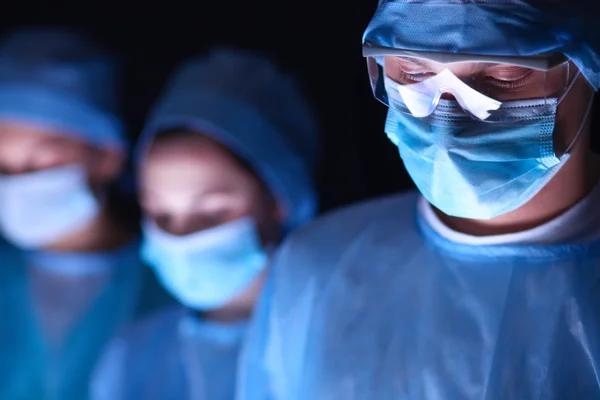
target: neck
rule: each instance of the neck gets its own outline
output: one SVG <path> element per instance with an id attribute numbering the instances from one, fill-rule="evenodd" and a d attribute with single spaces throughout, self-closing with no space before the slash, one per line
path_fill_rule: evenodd
<path id="1" fill-rule="evenodd" d="M 224 306 L 218 309 L 204 312 L 198 312 L 201 318 L 221 323 L 228 324 L 239 322 L 250 318 L 261 291 L 267 273 L 266 270 L 262 271 L 243 292 Z"/>
<path id="2" fill-rule="evenodd" d="M 584 150 L 578 149 L 572 153 L 571 157 L 552 180 L 530 201 L 516 210 L 489 220 L 473 220 L 448 216 L 436 209 L 436 213 L 449 228 L 459 232 L 475 236 L 486 236 L 506 234 L 519 232 L 537 227 L 552 220 L 571 208 L 589 194 L 598 183 L 600 176 L 600 157 L 587 148 Z"/>
<path id="3" fill-rule="evenodd" d="M 124 245 L 131 240 L 134 235 L 132 230 L 127 227 L 111 215 L 106 204 L 104 204 L 98 216 L 85 227 L 63 238 L 47 247 L 46 250 L 62 252 L 93 252 L 108 251 L 116 249 Z"/>

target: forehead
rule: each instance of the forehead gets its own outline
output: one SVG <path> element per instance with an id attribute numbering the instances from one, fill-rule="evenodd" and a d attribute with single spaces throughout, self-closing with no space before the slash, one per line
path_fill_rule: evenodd
<path id="1" fill-rule="evenodd" d="M 439 72 L 445 69 L 449 69 L 453 71 L 479 71 L 489 69 L 530 69 L 525 67 L 507 63 L 489 62 L 476 62 L 464 61 L 445 63 L 435 61 L 421 58 L 392 56 L 384 56 L 384 65 L 387 71 L 392 71 L 398 69 L 409 71 L 420 71 L 424 70 L 434 72 Z"/>
<path id="2" fill-rule="evenodd" d="M 162 141 L 152 144 L 148 152 L 143 158 L 139 171 L 142 185 L 160 189 L 161 187 L 186 189 L 193 185 L 216 183 L 222 184 L 237 183 L 248 177 L 249 173 L 226 148 L 199 136 L 182 137 L 172 140 Z"/>

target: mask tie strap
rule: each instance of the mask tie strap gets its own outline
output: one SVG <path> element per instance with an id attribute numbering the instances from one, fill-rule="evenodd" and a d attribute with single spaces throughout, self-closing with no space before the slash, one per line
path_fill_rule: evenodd
<path id="1" fill-rule="evenodd" d="M 581 71 L 579 69 L 569 84 L 564 92 L 559 99 L 558 98 L 557 104 L 560 104 L 568 94 L 571 90 L 579 77 L 581 75 Z"/>
<path id="2" fill-rule="evenodd" d="M 576 134 L 573 138 L 571 142 L 565 151 L 564 154 L 570 154 L 571 151 L 578 139 L 582 132 L 584 127 L 587 120 L 590 115 L 593 103 L 594 96 L 594 92 L 592 92 L 592 95 L 589 102 L 588 106 L 578 130 Z"/>

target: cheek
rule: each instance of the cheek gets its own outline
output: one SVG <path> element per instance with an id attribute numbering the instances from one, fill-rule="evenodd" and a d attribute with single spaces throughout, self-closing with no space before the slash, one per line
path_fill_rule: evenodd
<path id="1" fill-rule="evenodd" d="M 74 162 L 80 163 L 84 166 L 91 181 L 96 182 L 100 182 L 105 179 L 104 174 L 104 162 L 100 151 L 95 149 L 86 149 L 73 154 L 73 158 Z"/>
<path id="2" fill-rule="evenodd" d="M 264 194 L 256 197 L 253 209 L 253 215 L 255 219 L 261 228 L 262 229 L 269 229 L 273 227 L 277 223 L 276 218 L 276 211 L 275 203 L 270 196 Z"/>
<path id="3" fill-rule="evenodd" d="M 257 208 L 252 202 L 247 199 L 237 201 L 229 207 L 228 218 L 228 222 L 230 222 L 245 217 L 249 217 L 253 219 L 258 222 L 262 217 Z"/>
<path id="4" fill-rule="evenodd" d="M 89 157 L 86 151 L 76 146 L 57 146 L 59 145 L 46 148 L 42 148 L 36 151 L 31 159 L 31 169 L 36 170 L 40 170 L 53 168 L 73 164 L 81 164 L 89 171 L 88 160 Z"/>
<path id="5" fill-rule="evenodd" d="M 574 86 L 564 99 L 557 109 L 555 128 L 554 133 L 555 151 L 557 155 L 561 156 L 571 143 L 584 121 L 585 114 L 587 110 L 593 92 L 587 86 L 587 82 L 582 82 L 581 79 Z"/>
<path id="6" fill-rule="evenodd" d="M 150 197 L 142 190 L 141 190 L 138 196 L 138 203 L 140 207 L 142 212 L 144 215 L 148 215 L 152 213 L 153 211 L 153 203 Z"/>
<path id="7" fill-rule="evenodd" d="M 33 157 L 31 161 L 31 169 L 35 171 L 49 169 L 71 164 L 71 158 L 64 154 L 58 151 L 41 151 Z"/>
<path id="8" fill-rule="evenodd" d="M 264 205 L 260 196 L 254 193 L 246 191 L 240 194 L 238 198 L 233 202 L 231 204 L 231 209 L 230 220 L 233 220 L 245 217 L 250 217 L 256 221 L 258 225 L 262 224 L 266 214 Z"/>
<path id="9" fill-rule="evenodd" d="M 572 114 L 572 104 L 568 104 L 563 101 L 559 106 L 556 116 L 554 131 L 553 135 L 554 143 L 554 149 L 556 154 L 559 155 L 565 150 L 567 145 L 568 139 L 566 136 L 569 131 L 569 126 L 571 125 L 569 116 Z"/>

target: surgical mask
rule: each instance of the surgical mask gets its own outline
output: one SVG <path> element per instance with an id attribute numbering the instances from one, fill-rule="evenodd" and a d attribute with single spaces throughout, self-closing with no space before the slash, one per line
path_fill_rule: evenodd
<path id="1" fill-rule="evenodd" d="M 237 295 L 241 294 L 267 265 L 268 257 L 261 245 L 254 221 L 246 217 L 241 219 L 185 236 L 176 236 L 163 231 L 151 221 L 146 220 L 143 225 L 144 236 L 141 251 L 142 257 L 155 271 L 159 279 L 168 290 L 184 305 L 195 310 L 212 310 L 223 306 Z"/>
<path id="2" fill-rule="evenodd" d="M 555 155 L 553 137 L 557 108 L 562 99 L 544 99 L 506 102 L 502 104 L 502 113 L 518 114 L 520 121 L 509 124 L 480 122 L 467 116 L 458 102 L 441 99 L 435 111 L 426 118 L 418 118 L 390 109 L 387 117 L 385 131 L 390 139 L 398 148 L 406 168 L 419 190 L 430 203 L 447 215 L 464 218 L 486 220 L 513 211 L 528 202 L 548 183 L 569 159 L 569 152 L 581 132 L 591 108 L 591 101 L 583 121 L 569 148 L 560 158 Z M 500 121 L 503 115 L 495 115 Z"/>
<path id="3" fill-rule="evenodd" d="M 69 165 L 41 171 L 17 175 L 0 175 L 0 230 L 7 239 L 17 246 L 26 249 L 38 249 L 51 244 L 83 228 L 99 215 L 100 205 L 88 187 L 86 174 L 84 168 L 79 165 Z"/>

